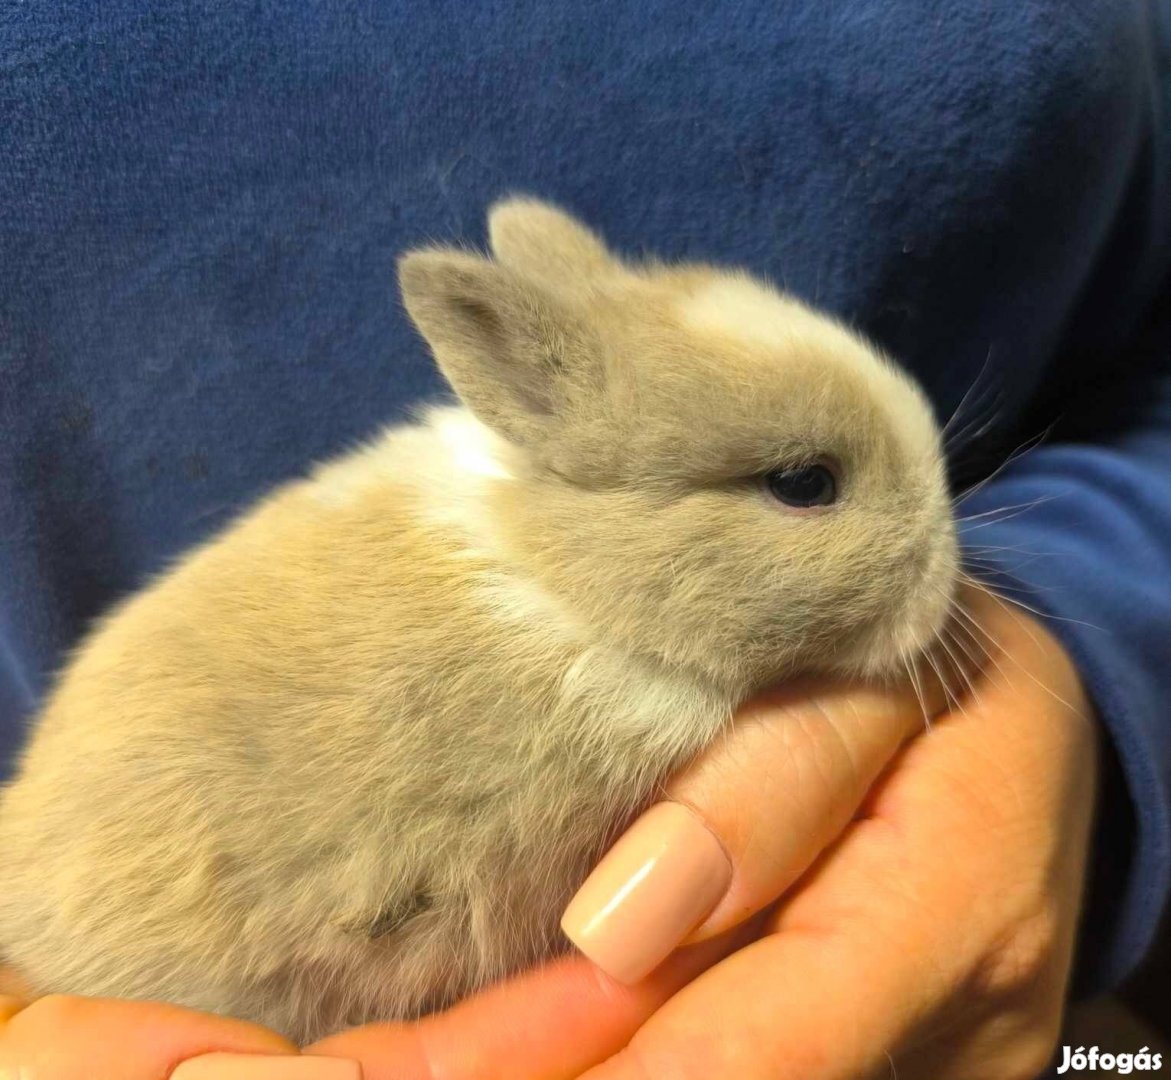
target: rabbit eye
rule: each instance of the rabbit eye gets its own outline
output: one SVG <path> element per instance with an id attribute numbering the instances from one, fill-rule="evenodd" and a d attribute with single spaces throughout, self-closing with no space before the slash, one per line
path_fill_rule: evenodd
<path id="1" fill-rule="evenodd" d="M 807 466 L 777 470 L 767 474 L 766 480 L 769 491 L 778 501 L 790 507 L 801 508 L 831 505 L 837 498 L 837 483 L 833 472 L 824 465 L 812 464 Z"/>

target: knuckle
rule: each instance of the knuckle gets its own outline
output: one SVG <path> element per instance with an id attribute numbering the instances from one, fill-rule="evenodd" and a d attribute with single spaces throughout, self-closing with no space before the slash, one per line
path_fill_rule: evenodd
<path id="1" fill-rule="evenodd" d="M 1018 998 L 1033 991 L 1053 969 L 1055 958 L 1059 955 L 1061 934 L 1059 918 L 1051 909 L 1045 909 L 1019 922 L 1005 939 L 978 968 L 976 978 L 978 992 L 984 997 L 993 1001 Z"/>

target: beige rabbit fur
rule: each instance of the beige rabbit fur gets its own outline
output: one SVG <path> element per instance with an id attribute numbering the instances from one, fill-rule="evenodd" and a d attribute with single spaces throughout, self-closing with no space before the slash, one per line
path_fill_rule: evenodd
<path id="1" fill-rule="evenodd" d="M 936 423 L 916 385 L 850 331 L 746 275 L 699 265 L 624 264 L 574 219 L 545 204 L 512 199 L 490 215 L 492 257 L 441 248 L 407 254 L 399 266 L 406 307 L 460 398 L 277 491 L 103 620 L 68 664 L 36 725 L 17 775 L 0 800 L 0 954 L 41 991 L 158 998 L 256 1020 L 304 1041 L 361 1021 L 416 1015 L 563 948 L 558 915 L 608 841 L 675 768 L 710 742 L 749 692 L 799 670 L 887 673 L 932 640 L 949 609 L 956 570 L 955 539 Z M 799 513 L 772 499 L 760 478 L 772 468 L 817 460 L 833 461 L 841 489 L 836 505 Z"/>

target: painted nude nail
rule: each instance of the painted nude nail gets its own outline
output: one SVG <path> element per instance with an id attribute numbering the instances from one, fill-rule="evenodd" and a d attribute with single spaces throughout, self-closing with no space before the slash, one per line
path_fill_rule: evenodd
<path id="1" fill-rule="evenodd" d="M 618 981 L 632 984 L 652 972 L 717 904 L 730 885 L 733 870 L 723 846 L 695 814 L 679 804 L 664 801 L 648 810 L 618 841 L 585 882 L 564 912 L 561 925 L 567 936 L 589 959 Z"/>
<path id="2" fill-rule="evenodd" d="M 287 1055 L 281 1056 L 253 1054 L 209 1053 L 184 1061 L 172 1071 L 170 1080 L 362 1080 L 361 1066 L 356 1061 L 338 1058 Z"/>

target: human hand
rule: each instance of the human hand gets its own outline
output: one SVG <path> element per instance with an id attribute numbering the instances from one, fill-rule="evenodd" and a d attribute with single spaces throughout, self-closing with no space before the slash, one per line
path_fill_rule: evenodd
<path id="1" fill-rule="evenodd" d="M 4 1080 L 212 1080 L 361 1080 L 360 1066 L 353 1061 L 301 1056 L 297 1048 L 274 1032 L 252 1024 L 154 1002 L 127 1001 L 51 995 L 30 1003 L 11 995 L 0 995 L 0 1077 Z M 0 981 L 15 982 L 11 973 L 0 972 Z"/>
<path id="2" fill-rule="evenodd" d="M 643 983 L 623 987 L 577 957 L 527 975 L 417 1025 L 375 1025 L 324 1040 L 315 1049 L 359 1057 L 369 1080 L 567 1080 L 699 1080 L 840 1080 L 897 1075 L 901 1080 L 1022 1080 L 1042 1071 L 1057 1039 L 1081 899 L 1096 774 L 1096 732 L 1077 675 L 1060 645 L 1039 622 L 991 597 L 977 597 L 972 612 L 989 637 L 990 660 L 961 706 L 943 712 L 929 733 L 898 750 L 920 718 L 904 698 L 867 691 L 826 691 L 810 701 L 785 692 L 750 706 L 731 735 L 677 779 L 668 795 L 689 810 L 654 808 L 618 844 L 571 907 L 570 927 L 599 961 L 624 975 L 636 972 L 673 941 L 706 939 L 789 893 L 756 924 L 681 951 Z M 716 859 L 671 853 L 710 850 L 712 834 L 729 857 L 731 877 L 707 918 L 672 903 L 689 864 L 708 865 L 707 882 L 721 874 Z M 642 875 L 607 919 L 592 919 L 636 866 Z M 704 920 L 696 932 L 678 919 Z"/>

